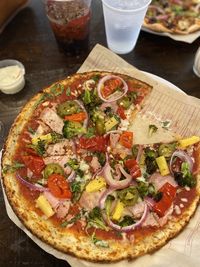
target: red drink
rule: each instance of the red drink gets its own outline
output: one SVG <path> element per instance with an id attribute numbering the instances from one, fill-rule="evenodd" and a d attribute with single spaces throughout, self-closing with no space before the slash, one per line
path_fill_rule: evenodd
<path id="1" fill-rule="evenodd" d="M 57 41 L 61 48 L 66 52 L 72 54 L 77 54 L 84 50 L 88 48 L 89 32 L 90 19 L 91 15 L 90 8 L 90 2 L 92 1 L 84 0 L 58 1 L 53 0 L 46 0 L 46 11 L 53 31 Z"/>

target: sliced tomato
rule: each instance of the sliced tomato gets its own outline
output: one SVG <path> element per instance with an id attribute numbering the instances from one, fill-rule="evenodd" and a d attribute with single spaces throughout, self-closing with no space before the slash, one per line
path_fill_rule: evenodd
<path id="1" fill-rule="evenodd" d="M 82 112 L 78 113 L 70 115 L 64 117 L 64 120 L 72 121 L 76 122 L 80 122 L 84 121 L 87 117 L 87 114 L 85 112 Z"/>
<path id="2" fill-rule="evenodd" d="M 31 155 L 22 155 L 22 159 L 27 168 L 29 168 L 34 174 L 39 175 L 40 175 L 45 166 L 45 164 L 42 158 L 42 157 Z"/>
<path id="3" fill-rule="evenodd" d="M 79 140 L 79 144 L 77 145 L 78 149 L 86 149 L 93 152 L 106 152 L 107 150 L 107 148 L 109 139 L 108 135 L 107 137 L 101 136 L 94 136 L 96 137 L 87 138 L 81 137 Z"/>
<path id="4" fill-rule="evenodd" d="M 141 176 L 141 170 L 136 160 L 134 159 L 129 159 L 124 162 L 125 167 L 129 170 L 129 172 L 132 177 L 132 178 L 136 178 Z"/>
<path id="5" fill-rule="evenodd" d="M 116 78 L 117 79 L 111 79 L 105 82 L 105 84 L 102 90 L 102 95 L 105 99 L 106 98 L 114 92 L 119 88 L 121 87 L 122 83 L 122 81 L 121 80 Z"/>
<path id="6" fill-rule="evenodd" d="M 165 213 L 170 207 L 171 206 L 176 195 L 176 188 L 170 184 L 169 183 L 165 183 L 160 189 L 160 190 L 158 191 L 162 193 L 162 197 L 161 200 L 154 204 L 153 209 L 160 217 L 162 217 L 166 214 Z"/>
<path id="7" fill-rule="evenodd" d="M 119 106 L 117 110 L 117 114 L 121 117 L 120 118 L 124 120 L 128 118 L 126 117 L 125 113 L 125 109 L 121 106 Z"/>
<path id="8" fill-rule="evenodd" d="M 62 198 L 66 198 L 70 199 L 72 195 L 71 191 L 70 190 L 69 185 L 64 176 L 63 176 L 59 174 L 53 174 L 49 176 L 47 183 L 48 187 L 50 191 L 55 197 Z"/>
<path id="9" fill-rule="evenodd" d="M 133 132 L 126 131 L 122 133 L 120 137 L 120 141 L 119 139 L 120 144 L 127 148 L 130 148 L 128 149 L 132 148 L 133 142 Z"/>

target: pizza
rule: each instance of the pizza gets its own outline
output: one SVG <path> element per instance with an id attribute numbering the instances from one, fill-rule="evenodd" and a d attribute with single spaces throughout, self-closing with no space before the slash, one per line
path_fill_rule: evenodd
<path id="1" fill-rule="evenodd" d="M 15 213 L 22 222 L 32 233 L 43 241 L 60 251 L 84 259 L 97 262 L 112 262 L 124 259 L 132 259 L 160 248 L 171 238 L 181 231 L 195 211 L 199 200 L 200 190 L 199 186 L 200 138 L 196 136 L 185 138 L 177 137 L 173 141 L 145 144 L 138 144 L 134 142 L 136 132 L 130 130 L 137 113 L 143 108 L 145 101 L 151 93 L 152 87 L 143 81 L 118 73 L 100 72 L 95 71 L 86 73 L 76 74 L 54 84 L 40 92 L 27 103 L 16 119 L 11 129 L 4 148 L 2 163 L 2 180 L 7 197 Z M 153 124 L 149 124 L 148 129 L 149 140 L 157 133 L 158 127 Z"/>
<path id="2" fill-rule="evenodd" d="M 147 12 L 143 25 L 146 28 L 158 32 L 165 32 L 175 34 L 188 34 L 200 30 L 200 0 L 168 0 L 170 1 L 162 0 L 153 0 L 150 5 Z"/>

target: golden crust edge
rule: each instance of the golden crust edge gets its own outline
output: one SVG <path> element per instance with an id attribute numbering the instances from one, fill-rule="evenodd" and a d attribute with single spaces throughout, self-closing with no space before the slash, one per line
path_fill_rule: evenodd
<path id="1" fill-rule="evenodd" d="M 145 19 L 143 23 L 143 27 L 149 29 L 149 30 L 161 33 L 165 33 L 176 34 L 185 35 L 196 32 L 196 31 L 200 30 L 200 20 L 196 20 L 196 22 L 193 26 L 192 24 L 187 31 L 181 31 L 177 29 L 175 29 L 171 30 L 164 26 L 160 23 L 154 23 L 152 24 L 148 23 L 146 19 Z"/>

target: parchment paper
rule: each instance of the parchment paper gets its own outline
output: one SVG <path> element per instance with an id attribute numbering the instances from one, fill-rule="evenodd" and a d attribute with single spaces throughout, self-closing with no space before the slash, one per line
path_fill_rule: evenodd
<path id="1" fill-rule="evenodd" d="M 200 135 L 200 128 L 198 124 L 200 120 L 200 100 L 183 94 L 170 89 L 170 83 L 165 84 L 161 83 L 150 76 L 145 74 L 132 66 L 116 55 L 107 49 L 97 44 L 79 70 L 81 72 L 92 70 L 107 70 L 119 72 L 127 74 L 142 80 L 152 85 L 154 89 L 146 103 L 142 113 L 148 116 L 152 116 L 156 115 L 163 119 L 171 119 L 173 122 L 171 126 L 172 130 L 179 134 L 186 136 L 192 135 L 193 134 Z M 175 238 L 169 242 L 163 248 L 152 254 L 143 256 L 133 261 L 129 262 L 125 260 L 111 264 L 97 264 L 77 259 L 60 252 L 54 249 L 42 242 L 30 233 L 21 223 L 15 215 L 10 206 L 4 193 L 6 208 L 9 218 L 20 228 L 39 246 L 44 250 L 58 258 L 68 261 L 72 267 L 122 267 L 178 267 L 200 267 L 200 261 L 199 253 L 200 249 L 200 208 L 198 208 L 194 216 L 184 230 Z"/>
<path id="2" fill-rule="evenodd" d="M 179 41 L 187 43 L 193 43 L 196 39 L 200 37 L 200 31 L 196 31 L 196 32 L 185 35 L 178 34 L 162 33 L 157 32 L 153 31 L 150 30 L 144 27 L 142 27 L 142 30 L 149 33 L 165 37 L 168 37 L 176 41 Z"/>

